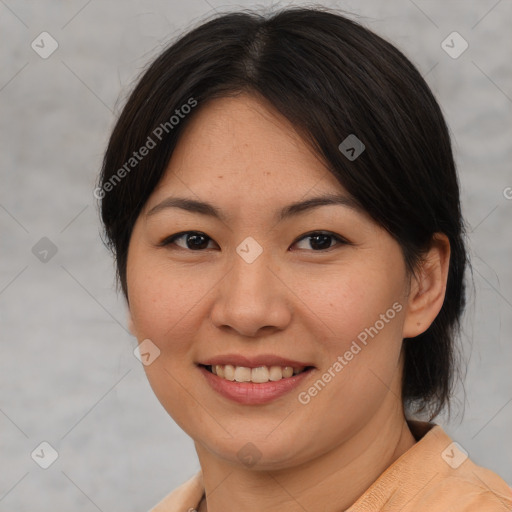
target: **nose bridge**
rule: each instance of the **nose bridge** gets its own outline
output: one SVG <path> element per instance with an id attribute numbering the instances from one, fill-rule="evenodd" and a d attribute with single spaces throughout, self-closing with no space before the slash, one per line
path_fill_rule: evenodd
<path id="1" fill-rule="evenodd" d="M 237 246 L 232 262 L 231 270 L 223 281 L 212 314 L 213 321 L 219 327 L 227 325 L 245 335 L 252 336 L 262 327 L 273 327 L 284 328 L 290 317 L 289 309 L 284 299 L 282 285 L 274 275 L 278 271 L 269 251 L 265 250 L 255 239 L 246 239 Z"/>
<path id="2" fill-rule="evenodd" d="M 238 293 L 243 294 L 247 293 L 252 295 L 256 299 L 256 295 L 265 294 L 265 292 L 272 293 L 273 286 L 270 281 L 272 262 L 271 253 L 252 237 L 248 236 L 236 248 L 236 253 L 233 258 L 233 266 L 229 283 L 232 288 L 231 295 Z"/>

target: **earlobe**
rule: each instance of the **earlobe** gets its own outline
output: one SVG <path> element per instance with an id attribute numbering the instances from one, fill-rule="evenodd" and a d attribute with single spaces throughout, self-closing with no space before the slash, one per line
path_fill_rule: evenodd
<path id="1" fill-rule="evenodd" d="M 415 273 L 411 278 L 411 283 L 405 316 L 403 331 L 403 338 L 412 338 L 426 331 L 435 319 L 442 307 L 446 290 L 450 257 L 450 245 L 448 237 L 442 233 L 436 233 L 433 237 L 430 249 L 419 264 Z"/>

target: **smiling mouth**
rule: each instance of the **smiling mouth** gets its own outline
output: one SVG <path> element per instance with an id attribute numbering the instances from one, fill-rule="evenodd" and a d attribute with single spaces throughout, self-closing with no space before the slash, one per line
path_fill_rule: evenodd
<path id="1" fill-rule="evenodd" d="M 313 369 L 313 366 L 302 366 L 298 367 L 286 366 L 260 366 L 252 368 L 249 367 L 228 365 L 199 365 L 220 378 L 228 381 L 243 382 L 248 382 L 262 384 L 269 382 L 275 382 L 287 379 Z"/>

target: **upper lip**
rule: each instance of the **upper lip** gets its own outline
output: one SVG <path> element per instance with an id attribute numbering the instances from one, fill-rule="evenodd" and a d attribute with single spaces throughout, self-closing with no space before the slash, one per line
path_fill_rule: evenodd
<path id="1" fill-rule="evenodd" d="M 256 356 L 250 357 L 243 356 L 239 354 L 227 354 L 217 356 L 201 361 L 197 363 L 205 366 L 216 365 L 225 365 L 229 364 L 235 366 L 254 368 L 262 366 L 301 367 L 313 366 L 311 363 L 294 360 L 270 354 L 261 354 Z"/>

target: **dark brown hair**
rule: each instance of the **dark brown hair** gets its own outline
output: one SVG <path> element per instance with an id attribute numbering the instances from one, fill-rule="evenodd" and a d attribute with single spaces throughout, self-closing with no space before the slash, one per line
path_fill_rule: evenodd
<path id="1" fill-rule="evenodd" d="M 439 107 L 430 89 L 414 65 L 393 45 L 349 18 L 325 8 L 314 9 L 295 7 L 264 15 L 249 10 L 224 14 L 204 22 L 175 41 L 152 62 L 132 92 L 115 126 L 106 151 L 96 197 L 101 198 L 101 213 L 107 240 L 116 258 L 118 276 L 123 292 L 127 296 L 126 270 L 127 252 L 133 226 L 142 208 L 164 173 L 183 128 L 207 100 L 248 92 L 267 102 L 288 119 L 322 159 L 336 178 L 377 223 L 385 228 L 401 246 L 407 266 L 412 273 L 437 231 L 447 234 L 452 248 L 445 300 L 440 313 L 427 331 L 413 339 L 404 339 L 403 400 L 410 410 L 429 412 L 432 419 L 449 402 L 455 369 L 454 342 L 460 328 L 460 319 L 465 303 L 464 271 L 467 263 L 457 177 L 448 130 Z M 366 150 L 352 162 L 337 147 L 351 133 L 364 143 Z M 132 160 L 139 148 L 150 146 L 149 139 L 155 142 L 143 158 Z M 199 106 L 186 110 L 183 105 L 192 105 L 191 100 Z"/>

